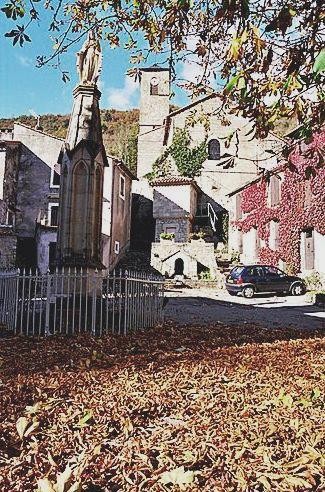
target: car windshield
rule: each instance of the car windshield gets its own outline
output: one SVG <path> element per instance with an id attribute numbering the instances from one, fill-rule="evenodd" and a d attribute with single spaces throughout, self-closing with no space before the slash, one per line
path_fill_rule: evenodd
<path id="1" fill-rule="evenodd" d="M 244 269 L 244 267 L 235 267 L 230 273 L 231 277 L 232 277 L 236 278 L 240 276 Z"/>

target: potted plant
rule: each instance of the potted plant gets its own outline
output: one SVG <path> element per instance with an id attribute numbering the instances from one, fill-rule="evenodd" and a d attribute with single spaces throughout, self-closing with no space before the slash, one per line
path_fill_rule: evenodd
<path id="1" fill-rule="evenodd" d="M 189 237 L 191 241 L 199 241 L 204 242 L 204 238 L 208 236 L 207 235 L 204 231 L 200 230 L 201 231 L 191 233 Z"/>
<path id="2" fill-rule="evenodd" d="M 162 242 L 167 241 L 173 241 L 175 237 L 175 234 L 173 233 L 162 232 L 160 235 L 160 239 Z"/>

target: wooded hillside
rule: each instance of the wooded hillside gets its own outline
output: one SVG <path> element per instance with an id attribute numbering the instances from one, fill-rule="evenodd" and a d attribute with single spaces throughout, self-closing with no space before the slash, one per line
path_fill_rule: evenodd
<path id="1" fill-rule="evenodd" d="M 108 153 L 121 158 L 133 172 L 136 172 L 137 150 L 137 140 L 139 111 L 136 109 L 125 111 L 111 110 L 101 110 L 101 114 L 104 142 L 105 147 Z M 58 115 L 48 114 L 40 116 L 40 124 L 44 132 L 51 134 L 58 137 L 65 138 L 69 122 L 69 115 Z M 35 117 L 30 115 L 22 115 L 16 118 L 4 119 L 0 119 L 0 128 L 12 128 L 15 121 L 34 127 L 36 123 Z"/>

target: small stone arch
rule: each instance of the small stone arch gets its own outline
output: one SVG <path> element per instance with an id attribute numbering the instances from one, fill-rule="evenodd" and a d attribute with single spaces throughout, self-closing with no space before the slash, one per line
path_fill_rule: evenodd
<path id="1" fill-rule="evenodd" d="M 174 274 L 177 275 L 184 275 L 184 260 L 182 258 L 178 258 L 175 260 L 174 269 Z"/>

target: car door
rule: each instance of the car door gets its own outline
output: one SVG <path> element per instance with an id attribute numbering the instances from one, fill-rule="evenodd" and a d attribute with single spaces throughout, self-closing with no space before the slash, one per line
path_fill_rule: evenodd
<path id="1" fill-rule="evenodd" d="M 269 266 L 265 267 L 264 266 L 264 270 L 266 279 L 266 290 L 270 292 L 282 292 L 286 290 L 286 278 L 285 280 L 286 275 L 282 271 L 275 267 Z"/>
<path id="2" fill-rule="evenodd" d="M 259 266 L 254 266 L 253 269 L 255 281 L 255 287 L 257 292 L 266 292 L 267 290 L 267 285 L 265 273 L 263 267 Z"/>
<path id="3" fill-rule="evenodd" d="M 258 266 L 250 266 L 252 267 L 247 267 L 245 273 L 245 279 L 244 279 L 246 283 L 250 283 L 254 285 L 256 292 L 261 292 L 265 291 L 265 278 L 264 273 L 262 268 Z"/>

